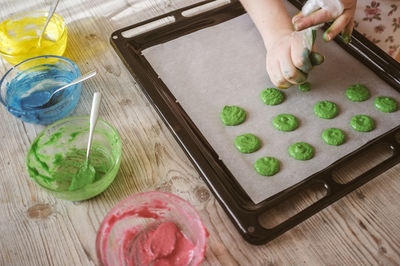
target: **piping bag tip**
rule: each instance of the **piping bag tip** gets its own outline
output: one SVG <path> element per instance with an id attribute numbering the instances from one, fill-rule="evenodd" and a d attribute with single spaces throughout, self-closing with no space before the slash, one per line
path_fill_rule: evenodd
<path id="1" fill-rule="evenodd" d="M 313 66 L 319 65 L 323 63 L 324 61 L 324 56 L 317 52 L 312 51 L 312 48 L 316 39 L 316 29 L 320 27 L 322 25 L 316 25 L 318 26 L 311 27 L 301 31 L 300 32 L 303 36 L 303 43 L 306 48 L 310 51 L 309 58 Z"/>
<path id="2" fill-rule="evenodd" d="M 351 40 L 351 35 L 347 34 L 341 34 L 340 36 L 343 41 L 345 44 L 349 44 Z"/>
<path id="3" fill-rule="evenodd" d="M 317 52 L 312 52 L 309 54 L 309 58 L 310 60 L 312 65 L 314 66 L 322 64 L 324 61 L 324 56 L 321 54 Z"/>

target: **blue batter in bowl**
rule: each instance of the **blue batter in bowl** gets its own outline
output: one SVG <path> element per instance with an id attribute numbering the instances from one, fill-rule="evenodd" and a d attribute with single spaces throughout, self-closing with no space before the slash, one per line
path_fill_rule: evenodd
<path id="1" fill-rule="evenodd" d="M 46 90 L 51 93 L 60 87 L 72 81 L 81 75 L 79 68 L 74 62 L 64 57 L 48 55 L 28 59 L 12 67 L 3 77 L 0 82 L 0 86 L 1 94 L 0 101 L 12 115 L 28 123 L 41 124 L 50 124 L 67 116 L 74 110 L 79 100 L 81 92 L 82 84 L 79 83 L 59 92 L 54 96 L 49 104 L 36 108 L 24 105 L 24 102 L 28 102 L 34 99 L 38 91 Z"/>

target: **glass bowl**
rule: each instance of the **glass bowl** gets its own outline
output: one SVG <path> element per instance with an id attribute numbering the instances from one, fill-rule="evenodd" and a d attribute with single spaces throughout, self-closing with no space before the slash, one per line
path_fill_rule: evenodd
<path id="1" fill-rule="evenodd" d="M 120 136 L 113 126 L 101 119 L 98 119 L 94 133 L 89 160 L 89 164 L 94 167 L 95 172 L 92 177 L 88 176 L 80 176 L 77 174 L 86 161 L 86 149 L 88 140 L 89 128 L 89 117 L 70 117 L 59 121 L 47 127 L 35 138 L 28 151 L 26 160 L 26 164 L 29 175 L 38 185 L 50 192 L 57 198 L 73 201 L 79 201 L 88 199 L 97 195 L 105 190 L 113 181 L 119 169 L 121 158 L 122 148 Z"/>
<path id="2" fill-rule="evenodd" d="M 0 101 L 12 115 L 26 122 L 38 124 L 50 124 L 65 117 L 73 111 L 77 104 L 81 94 L 82 84 L 80 83 L 71 86 L 57 93 L 49 104 L 38 108 L 24 105 L 23 100 L 28 98 L 34 92 L 45 90 L 51 92 L 60 87 L 72 81 L 81 75 L 79 68 L 74 62 L 64 57 L 48 55 L 50 56 L 40 56 L 26 60 L 8 70 L 0 81 Z"/>
<path id="3" fill-rule="evenodd" d="M 66 24 L 63 18 L 56 14 L 53 15 L 48 25 L 39 46 L 39 37 L 46 21 L 48 12 L 44 11 L 32 11 L 29 12 L 18 14 L 0 23 L 0 55 L 11 64 L 15 65 L 29 58 L 45 55 L 53 55 L 62 56 L 66 48 L 67 42 L 67 31 Z"/>
<path id="4" fill-rule="evenodd" d="M 96 242 L 96 251 L 100 264 L 107 266 L 140 265 L 198 265 L 203 261 L 208 233 L 198 213 L 188 202 L 173 194 L 164 192 L 151 191 L 132 195 L 118 203 L 114 208 L 109 211 L 98 230 Z M 167 230 L 171 224 L 176 226 L 178 232 Z M 184 242 L 182 235 L 188 242 Z"/>

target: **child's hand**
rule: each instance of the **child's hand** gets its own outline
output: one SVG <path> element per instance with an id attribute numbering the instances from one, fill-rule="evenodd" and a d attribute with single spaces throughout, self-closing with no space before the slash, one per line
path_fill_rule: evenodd
<path id="1" fill-rule="evenodd" d="M 272 82 L 279 88 L 285 89 L 288 88 L 294 84 L 300 84 L 305 82 L 309 73 L 313 66 L 323 62 L 323 57 L 317 53 L 311 52 L 312 40 L 306 40 L 305 38 L 311 38 L 313 37 L 304 35 L 304 32 L 290 32 L 285 34 L 270 44 L 267 48 L 266 68 Z"/>
<path id="2" fill-rule="evenodd" d="M 322 8 L 315 10 L 310 14 L 304 14 L 301 12 L 293 17 L 292 21 L 294 25 L 295 29 L 299 31 L 307 28 L 313 26 L 330 21 L 334 21 L 330 27 L 325 32 L 323 36 L 324 40 L 329 41 L 331 40 L 342 31 L 342 36 L 343 40 L 347 43 L 350 41 L 350 37 L 354 26 L 354 16 L 356 9 L 357 0 L 338 0 L 342 3 L 343 11 L 338 14 L 333 14 L 326 9 Z M 314 0 L 310 0 L 305 4 L 309 3 Z M 328 1 L 333 1 L 331 0 L 325 0 Z"/>

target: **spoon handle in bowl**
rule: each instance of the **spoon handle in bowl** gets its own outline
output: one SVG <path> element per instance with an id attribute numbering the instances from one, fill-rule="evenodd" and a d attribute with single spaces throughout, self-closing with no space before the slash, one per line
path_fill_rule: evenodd
<path id="1" fill-rule="evenodd" d="M 99 108 L 101 100 L 101 96 L 102 96 L 100 92 L 95 92 L 93 98 L 90 116 L 89 138 L 88 141 L 88 142 L 86 154 L 86 159 L 88 162 L 89 158 L 90 151 L 93 135 L 93 133 L 97 122 L 99 110 Z"/>
<path id="2" fill-rule="evenodd" d="M 38 45 L 39 46 L 41 45 L 41 41 L 45 32 L 46 29 L 58 5 L 59 1 L 60 0 L 54 0 L 49 10 L 46 22 L 42 30 L 39 38 Z"/>
<path id="3" fill-rule="evenodd" d="M 52 95 L 54 95 L 58 92 L 66 88 L 76 84 L 92 77 L 97 74 L 96 70 L 94 70 L 92 71 L 87 73 L 74 80 L 70 83 L 61 87 L 53 92 Z"/>

